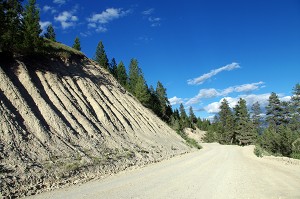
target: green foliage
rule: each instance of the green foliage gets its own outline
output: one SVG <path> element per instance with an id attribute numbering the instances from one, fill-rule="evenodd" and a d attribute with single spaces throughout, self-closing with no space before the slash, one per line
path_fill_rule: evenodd
<path id="1" fill-rule="evenodd" d="M 263 157 L 263 149 L 258 145 L 256 145 L 254 149 L 254 154 L 258 157 Z"/>
<path id="2" fill-rule="evenodd" d="M 116 78 L 117 78 L 117 64 L 115 58 L 112 58 L 112 59 L 109 65 L 109 69 L 111 74 Z"/>
<path id="3" fill-rule="evenodd" d="M 42 31 L 39 22 L 40 22 L 39 11 L 36 5 L 36 0 L 29 0 L 29 3 L 25 6 L 25 10 L 23 15 L 24 19 L 23 35 L 24 34 L 23 48 L 26 54 L 31 54 L 35 52 L 37 52 L 41 49 L 43 42 L 40 36 L 39 36 Z"/>
<path id="4" fill-rule="evenodd" d="M 201 144 L 200 146 L 196 140 L 189 137 L 182 131 L 177 131 L 178 134 L 185 140 L 187 145 L 191 147 L 198 148 L 196 149 L 200 149 L 202 148 Z"/>
<path id="5" fill-rule="evenodd" d="M 12 54 L 20 51 L 24 39 L 23 34 L 23 25 L 22 20 L 23 8 L 21 4 L 21 1 L 17 0 L 9 0 L 7 1 L 1 0 L 0 5 L 1 12 L 0 15 L 1 24 L 0 31 L 0 52 L 4 52 L 8 54 Z"/>
<path id="6" fill-rule="evenodd" d="M 235 125 L 234 129 L 235 135 L 235 141 L 240 145 L 246 145 L 253 144 L 255 141 L 256 134 L 255 132 L 255 128 L 254 128 L 252 123 L 251 123 L 246 104 L 246 102 L 245 100 L 241 98 L 238 102 L 238 103 L 234 109 L 235 111 Z"/>
<path id="7" fill-rule="evenodd" d="M 76 50 L 81 51 L 81 47 L 80 40 L 77 36 L 74 41 L 74 43 L 72 47 L 73 48 Z"/>
<path id="8" fill-rule="evenodd" d="M 95 58 L 94 58 L 97 63 L 101 66 L 108 70 L 109 70 L 108 58 L 107 57 L 102 41 L 100 41 L 97 46 L 95 56 Z"/>
<path id="9" fill-rule="evenodd" d="M 118 82 L 124 87 L 128 86 L 127 85 L 127 81 L 128 77 L 127 76 L 126 69 L 122 61 L 118 64 L 116 72 Z"/>
<path id="10" fill-rule="evenodd" d="M 44 34 L 45 38 L 49 39 L 50 40 L 55 42 L 56 40 L 56 34 L 52 25 L 51 23 L 47 28 L 47 32 Z"/>

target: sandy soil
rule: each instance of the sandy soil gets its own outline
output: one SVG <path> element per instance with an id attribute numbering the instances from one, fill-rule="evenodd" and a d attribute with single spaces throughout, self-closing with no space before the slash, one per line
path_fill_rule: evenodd
<path id="1" fill-rule="evenodd" d="M 300 166 L 299 161 L 292 161 L 292 164 L 286 161 L 275 158 L 259 158 L 253 155 L 253 146 L 244 147 L 232 146 L 224 146 L 217 144 L 203 144 L 204 148 L 199 151 L 184 155 L 175 157 L 171 159 L 139 169 L 120 173 L 102 180 L 92 181 L 82 185 L 78 185 L 63 189 L 45 193 L 29 198 L 107 198 L 111 199 L 118 198 L 219 198 L 269 198 L 300 198 Z"/>

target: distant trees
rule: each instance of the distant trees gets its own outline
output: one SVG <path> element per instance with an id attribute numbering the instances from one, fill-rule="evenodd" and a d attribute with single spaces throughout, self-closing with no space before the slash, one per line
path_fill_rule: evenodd
<path id="1" fill-rule="evenodd" d="M 299 111 L 300 103 L 300 87 L 297 83 L 293 90 L 293 95 L 290 101 L 281 101 L 276 93 L 271 93 L 269 97 L 267 106 L 265 107 L 266 111 L 266 116 L 262 117 L 260 104 L 257 102 L 252 105 L 250 114 L 248 113 L 247 104 L 244 99 L 240 99 L 235 107 L 231 109 L 226 99 L 223 100 L 220 106 L 220 111 L 214 121 L 214 122 L 208 125 L 205 141 L 210 142 L 217 141 L 224 144 L 233 144 L 242 145 L 257 144 L 261 149 L 273 154 L 277 154 L 300 159 L 300 115 Z M 201 125 L 201 121 L 197 123 Z"/>
<path id="2" fill-rule="evenodd" d="M 73 48 L 79 51 L 81 51 L 81 47 L 80 40 L 77 36 L 74 41 L 74 43 L 72 47 Z"/>
<path id="3" fill-rule="evenodd" d="M 50 40 L 55 42 L 56 40 L 56 34 L 54 29 L 51 23 L 47 28 L 47 31 L 44 35 L 44 37 Z"/>

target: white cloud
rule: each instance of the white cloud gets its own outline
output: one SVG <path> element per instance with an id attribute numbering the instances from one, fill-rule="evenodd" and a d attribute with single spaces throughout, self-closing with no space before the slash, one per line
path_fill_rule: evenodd
<path id="1" fill-rule="evenodd" d="M 63 29 L 68 29 L 66 28 L 72 27 L 76 25 L 76 21 L 78 21 L 78 17 L 72 14 L 74 13 L 72 12 L 65 11 L 61 13 L 58 16 L 54 17 L 54 20 L 60 22 Z"/>
<path id="2" fill-rule="evenodd" d="M 44 34 L 47 28 L 51 23 L 50 21 L 46 21 L 44 22 L 40 21 L 39 23 L 41 27 L 42 31 L 41 35 L 42 34 Z"/>
<path id="3" fill-rule="evenodd" d="M 127 15 L 131 12 L 131 10 L 127 10 L 125 11 L 121 8 L 109 8 L 104 11 L 98 14 L 94 14 L 89 18 L 87 18 L 89 28 L 93 28 L 97 31 L 95 32 L 106 32 L 107 30 L 107 29 L 104 25 L 116 19 L 123 17 Z"/>
<path id="4" fill-rule="evenodd" d="M 46 5 L 45 5 L 42 10 L 45 12 L 51 12 L 53 14 L 57 12 L 58 11 L 54 8 L 50 6 Z"/>
<path id="5" fill-rule="evenodd" d="M 88 21 L 92 23 L 97 23 L 104 24 L 108 23 L 113 20 L 118 18 L 123 17 L 130 13 L 130 10 L 124 11 L 120 8 L 116 9 L 117 8 L 109 8 L 107 9 L 101 13 L 92 15 L 89 19 L 88 17 Z"/>
<path id="6" fill-rule="evenodd" d="M 161 18 L 157 17 L 149 17 L 148 19 L 151 24 L 152 27 L 156 27 L 161 25 L 160 20 L 161 22 Z"/>
<path id="7" fill-rule="evenodd" d="M 183 103 L 183 99 L 181 98 L 179 98 L 175 96 L 173 97 L 169 99 L 168 99 L 170 103 L 172 106 L 175 105 Z"/>
<path id="8" fill-rule="evenodd" d="M 223 71 L 230 71 L 241 67 L 240 66 L 238 63 L 234 63 L 234 62 L 232 63 L 217 69 L 212 70 L 208 73 L 204 74 L 199 77 L 192 79 L 190 79 L 187 81 L 189 85 L 198 85 L 203 83 L 207 80 L 214 76 Z"/>
<path id="9" fill-rule="evenodd" d="M 217 90 L 213 88 L 207 89 L 201 89 L 198 94 L 194 97 L 190 99 L 186 102 L 186 105 L 191 105 L 199 103 L 201 99 L 218 97 L 222 96 L 226 96 L 231 93 L 235 92 L 239 93 L 243 92 L 247 92 L 246 93 L 251 91 L 256 90 L 264 86 L 264 82 L 260 81 L 260 82 L 248 84 L 241 85 L 225 88 L 227 89 L 221 90 Z"/>
<path id="10" fill-rule="evenodd" d="M 61 5 L 65 4 L 67 1 L 68 0 L 53 0 L 53 3 Z"/>
<path id="11" fill-rule="evenodd" d="M 154 12 L 154 8 L 151 8 L 142 12 L 143 15 L 150 15 Z"/>

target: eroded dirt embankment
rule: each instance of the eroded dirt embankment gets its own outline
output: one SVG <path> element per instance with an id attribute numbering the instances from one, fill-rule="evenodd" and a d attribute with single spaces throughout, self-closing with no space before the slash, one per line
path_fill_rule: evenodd
<path id="1" fill-rule="evenodd" d="M 125 91 L 109 73 L 93 62 L 85 58 L 73 60 L 63 60 L 59 58 L 34 58 L 25 60 L 15 60 L 9 63 L 0 63 L 0 168 L 1 192 L 3 196 L 18 197 L 37 193 L 46 190 L 54 189 L 72 183 L 77 183 L 101 176 L 107 173 L 117 172 L 133 165 L 142 165 L 160 160 L 184 153 L 190 150 L 178 135 L 150 111 L 142 106 L 132 95 Z"/>

